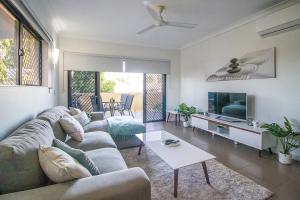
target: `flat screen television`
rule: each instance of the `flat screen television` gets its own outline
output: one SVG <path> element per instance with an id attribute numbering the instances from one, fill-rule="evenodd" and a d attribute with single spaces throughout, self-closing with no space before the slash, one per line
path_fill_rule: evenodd
<path id="1" fill-rule="evenodd" d="M 247 118 L 247 94 L 245 93 L 233 93 L 213 92 L 208 92 L 208 112 L 214 114 L 244 120 L 248 119 Z"/>

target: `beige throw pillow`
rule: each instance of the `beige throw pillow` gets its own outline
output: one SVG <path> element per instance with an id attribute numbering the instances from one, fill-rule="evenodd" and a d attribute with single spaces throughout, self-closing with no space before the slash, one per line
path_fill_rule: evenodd
<path id="1" fill-rule="evenodd" d="M 75 159 L 62 150 L 55 147 L 45 147 L 41 145 L 38 151 L 39 160 L 41 167 L 46 175 L 50 178 L 49 179 L 56 183 L 59 183 L 68 181 L 76 179 L 88 177 L 92 176 L 88 170 L 84 167 Z"/>
<path id="2" fill-rule="evenodd" d="M 71 116 L 65 116 L 58 120 L 63 128 L 68 135 L 73 139 L 77 141 L 82 141 L 84 137 L 84 132 L 83 128 L 79 122 Z"/>
<path id="3" fill-rule="evenodd" d="M 81 125 L 82 126 L 84 127 L 85 126 L 89 123 L 90 123 L 90 120 L 86 113 L 87 112 L 82 111 L 82 112 L 78 114 L 73 116 Z"/>
<path id="4" fill-rule="evenodd" d="M 70 113 L 72 116 L 75 115 L 80 114 L 82 111 L 79 109 L 72 107 L 70 107 Z"/>

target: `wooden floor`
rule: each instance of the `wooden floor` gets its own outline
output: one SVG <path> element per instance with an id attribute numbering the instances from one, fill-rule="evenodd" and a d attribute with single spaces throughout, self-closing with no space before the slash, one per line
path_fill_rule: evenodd
<path id="1" fill-rule="evenodd" d="M 192 128 L 184 128 L 181 126 L 175 126 L 174 122 L 158 122 L 154 123 L 150 123 L 146 124 L 147 131 L 158 130 L 166 130 L 173 134 L 198 147 L 215 155 L 218 161 L 249 178 L 269 189 L 276 194 L 270 200 L 300 200 L 300 162 L 295 161 L 292 165 L 288 166 L 278 163 L 277 159 L 277 155 L 270 155 L 266 150 L 262 154 L 262 158 L 259 158 L 257 150 L 241 144 L 236 145 L 230 140 L 217 136 L 212 137 L 212 134 L 198 130 L 193 132 Z"/>

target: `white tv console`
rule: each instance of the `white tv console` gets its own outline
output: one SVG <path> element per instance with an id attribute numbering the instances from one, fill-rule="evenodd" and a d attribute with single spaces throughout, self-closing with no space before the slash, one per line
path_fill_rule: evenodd
<path id="1" fill-rule="evenodd" d="M 271 148 L 276 146 L 276 138 L 273 136 L 265 132 L 265 130 L 261 128 L 255 128 L 252 126 L 248 126 L 246 122 L 230 122 L 221 120 L 216 118 L 216 115 L 212 115 L 206 116 L 199 114 L 194 114 L 191 118 L 191 124 L 193 127 L 193 129 L 198 128 L 212 133 L 212 135 L 217 135 L 233 140 L 235 144 L 241 143 L 250 146 L 259 150 L 259 155 L 261 158 L 261 150 L 268 149 L 270 153 L 272 153 Z"/>

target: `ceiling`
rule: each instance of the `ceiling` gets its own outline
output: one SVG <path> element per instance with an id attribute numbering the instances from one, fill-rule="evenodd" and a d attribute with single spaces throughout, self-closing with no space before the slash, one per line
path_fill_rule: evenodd
<path id="1" fill-rule="evenodd" d="M 266 8 L 278 3 L 283 0 L 159 0 L 150 1 L 156 4 L 161 4 L 166 6 L 166 10 L 163 14 L 166 20 L 193 23 L 199 24 L 195 29 L 185 29 L 174 27 L 160 27 L 152 30 L 141 35 L 137 35 L 136 32 L 154 23 L 144 6 L 142 0 L 24 0 L 48 31 L 52 33 L 57 33 L 58 35 L 92 39 L 102 41 L 160 47 L 177 49 L 191 42 L 202 38 L 227 26 L 250 16 Z"/>

